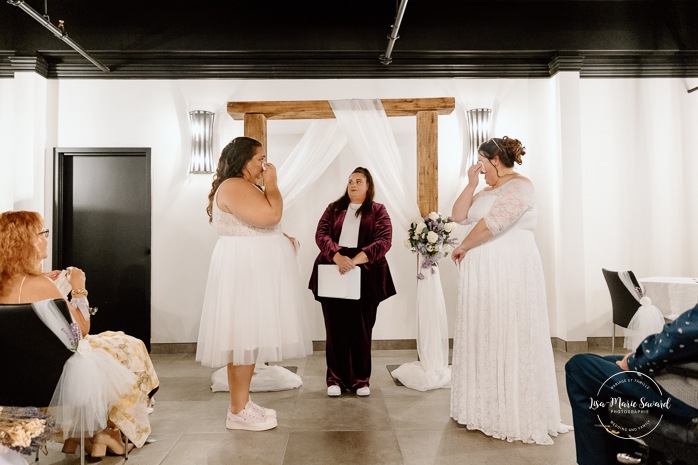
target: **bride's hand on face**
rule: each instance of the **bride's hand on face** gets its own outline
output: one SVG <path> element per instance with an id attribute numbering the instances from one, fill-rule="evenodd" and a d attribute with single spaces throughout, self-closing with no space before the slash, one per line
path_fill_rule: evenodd
<path id="1" fill-rule="evenodd" d="M 273 164 L 269 163 L 265 163 L 265 168 L 262 173 L 262 177 L 264 181 L 264 185 L 267 186 L 277 183 L 277 177 L 276 168 Z"/>
<path id="2" fill-rule="evenodd" d="M 469 168 L 467 172 L 468 178 L 468 185 L 473 187 L 477 187 L 479 180 L 479 175 L 483 172 L 484 168 L 482 162 L 478 161 Z"/>

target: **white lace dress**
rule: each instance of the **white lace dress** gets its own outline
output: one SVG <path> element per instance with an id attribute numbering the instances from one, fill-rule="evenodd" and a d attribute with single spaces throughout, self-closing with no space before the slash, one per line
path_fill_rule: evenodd
<path id="1" fill-rule="evenodd" d="M 305 356 L 312 353 L 312 343 L 303 295 L 305 288 L 300 279 L 298 266 L 292 244 L 283 234 L 280 224 L 268 229 L 257 228 L 220 209 L 217 205 L 217 192 L 212 207 L 212 223 L 220 236 L 212 254 L 199 331 L 196 357 L 204 366 L 219 367 L 229 364 L 245 365 Z"/>
<path id="2" fill-rule="evenodd" d="M 497 188 L 480 192 L 475 195 L 466 220 L 467 234 L 482 217 L 494 237 L 467 252 L 460 266 L 459 298 L 454 340 L 450 416 L 469 429 L 476 429 L 495 438 L 541 444 L 553 444 L 551 437 L 570 428 L 561 423 L 558 392 L 549 329 L 544 279 L 540 257 L 533 235 L 537 217 L 533 187 L 527 179 L 516 178 Z"/>

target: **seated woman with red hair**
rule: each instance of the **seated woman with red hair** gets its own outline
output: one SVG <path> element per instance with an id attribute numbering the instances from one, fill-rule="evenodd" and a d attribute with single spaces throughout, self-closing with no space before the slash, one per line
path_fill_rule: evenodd
<path id="1" fill-rule="evenodd" d="M 98 418 L 98 424 L 109 426 L 101 431 L 94 430 L 93 438 L 86 442 L 93 457 L 102 457 L 108 451 L 121 455 L 126 453 L 127 445 L 123 443 L 121 433 L 138 447 L 143 445 L 151 431 L 148 413 L 150 398 L 158 388 L 159 382 L 143 342 L 121 332 L 106 332 L 95 335 L 89 335 L 90 319 L 85 273 L 78 268 L 70 268 L 68 281 L 71 292 L 71 299 L 68 304 L 73 323 L 79 330 L 75 336 L 80 339 L 75 348 L 81 353 L 94 351 L 96 360 L 101 358 L 103 366 L 112 364 L 102 372 L 104 376 L 97 382 L 110 384 L 105 391 L 113 398 L 108 405 L 98 406 L 93 410 L 106 413 L 109 418 Z M 54 299 L 61 299 L 65 297 L 51 278 L 42 272 L 41 262 L 47 255 L 47 240 L 49 233 L 40 214 L 26 211 L 11 211 L 0 214 L 0 304 L 32 303 L 35 308 L 44 307 Z M 72 385 L 64 367 L 64 374 L 54 397 L 60 402 L 67 398 Z M 77 443 L 70 438 L 66 440 L 64 452 L 73 453 Z M 64 423 L 64 436 L 76 430 Z"/>

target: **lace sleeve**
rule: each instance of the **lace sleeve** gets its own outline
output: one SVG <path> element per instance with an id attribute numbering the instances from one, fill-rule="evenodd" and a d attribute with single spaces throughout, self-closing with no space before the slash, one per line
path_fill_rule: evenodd
<path id="1" fill-rule="evenodd" d="M 484 219 L 486 225 L 492 234 L 496 235 L 504 231 L 515 222 L 528 210 L 534 206 L 534 192 L 533 187 L 530 181 L 514 179 L 506 183 L 497 194 L 497 198 L 488 214 Z"/>

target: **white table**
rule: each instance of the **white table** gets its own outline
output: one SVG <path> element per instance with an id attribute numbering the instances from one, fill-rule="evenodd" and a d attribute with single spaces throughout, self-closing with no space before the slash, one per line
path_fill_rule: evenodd
<path id="1" fill-rule="evenodd" d="M 646 295 L 652 299 L 652 303 L 661 310 L 665 318 L 671 320 L 676 318 L 685 311 L 694 307 L 698 302 L 698 278 L 682 277 L 649 277 L 639 279 L 639 282 L 644 286 Z"/>

